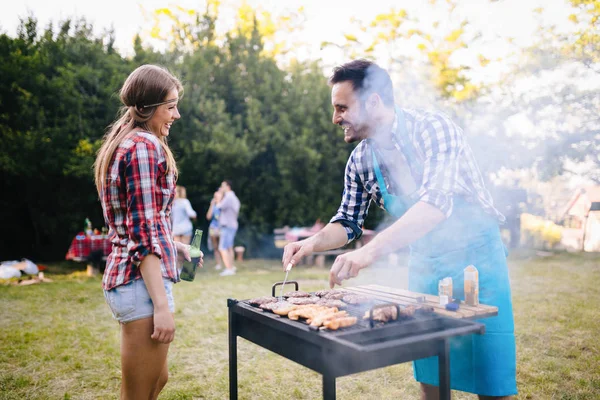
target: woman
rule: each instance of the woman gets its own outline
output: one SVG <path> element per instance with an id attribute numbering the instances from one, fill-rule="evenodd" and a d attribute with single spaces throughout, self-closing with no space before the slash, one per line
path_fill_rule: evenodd
<path id="1" fill-rule="evenodd" d="M 196 220 L 197 215 L 193 209 L 189 200 L 187 199 L 185 187 L 177 185 L 175 198 L 172 209 L 173 229 L 174 240 L 187 244 L 189 244 L 192 236 L 193 226 L 190 219 Z"/>
<path id="2" fill-rule="evenodd" d="M 188 245 L 173 241 L 170 217 L 177 175 L 176 163 L 166 141 L 172 124 L 181 117 L 176 106 L 183 87 L 179 81 L 163 68 L 145 64 L 132 72 L 126 80 L 120 92 L 120 100 L 124 104 L 121 117 L 112 124 L 104 138 L 95 163 L 95 180 L 102 204 L 105 219 L 110 229 L 112 252 L 108 257 L 103 279 L 104 294 L 114 316 L 121 324 L 121 360 L 122 372 L 121 399 L 156 399 L 168 379 L 167 353 L 175 332 L 172 285 L 180 280 L 176 264 L 177 254 L 190 261 Z M 201 256 L 199 266 L 203 263 Z"/>
<path id="3" fill-rule="evenodd" d="M 209 228 L 210 246 L 214 251 L 216 263 L 215 269 L 218 270 L 222 269 L 221 262 L 222 259 L 220 254 L 219 247 L 220 236 L 219 223 L 219 218 L 221 210 L 219 204 L 223 198 L 223 194 L 220 189 L 215 192 L 211 201 L 209 209 L 207 212 L 206 217 L 210 222 Z"/>

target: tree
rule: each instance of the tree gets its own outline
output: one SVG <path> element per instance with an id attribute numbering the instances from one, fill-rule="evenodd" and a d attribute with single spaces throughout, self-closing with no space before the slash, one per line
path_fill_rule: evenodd
<path id="1" fill-rule="evenodd" d="M 11 228 L 11 233 L 1 245 L 1 253 L 7 257 L 35 257 L 56 258 L 59 254 L 63 255 L 74 233 L 80 230 L 86 215 L 93 219 L 97 226 L 102 219 L 90 171 L 94 150 L 93 144 L 116 113 L 116 105 L 106 101 L 112 97 L 128 68 L 126 63 L 112 48 L 110 33 L 104 38 L 93 38 L 90 26 L 83 20 L 66 20 L 59 24 L 57 30 L 50 24 L 40 35 L 34 16 L 21 21 L 17 38 L 0 35 L 0 102 L 2 109 L 0 116 L 0 174 L 2 178 L 2 200 L 3 219 Z"/>

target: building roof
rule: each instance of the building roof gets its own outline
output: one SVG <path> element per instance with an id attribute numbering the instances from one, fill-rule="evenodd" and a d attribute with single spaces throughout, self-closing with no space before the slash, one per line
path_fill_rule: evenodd
<path id="1" fill-rule="evenodd" d="M 563 214 L 565 216 L 577 202 L 581 195 L 585 195 L 591 203 L 590 211 L 598 211 L 598 203 L 600 203 L 600 185 L 596 186 L 589 186 L 577 189 L 575 193 L 571 199 L 568 203 Z"/>

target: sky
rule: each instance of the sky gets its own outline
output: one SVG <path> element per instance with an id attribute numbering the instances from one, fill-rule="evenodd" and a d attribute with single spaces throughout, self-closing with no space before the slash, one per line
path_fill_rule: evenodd
<path id="1" fill-rule="evenodd" d="M 393 8 L 400 9 L 405 8 L 422 23 L 430 26 L 435 20 L 454 26 L 463 18 L 467 19 L 474 30 L 481 33 L 485 40 L 469 43 L 469 48 L 457 54 L 457 61 L 462 65 L 477 64 L 479 54 L 502 60 L 480 69 L 479 76 L 476 67 L 471 72 L 472 82 L 491 83 L 512 69 L 511 63 L 518 62 L 514 54 L 515 46 L 524 47 L 534 44 L 536 30 L 541 23 L 546 26 L 554 25 L 560 33 L 574 28 L 567 18 L 572 12 L 567 0 L 459 0 L 454 21 L 445 20 L 447 14 L 438 10 L 445 4 L 445 0 L 437 0 L 437 5 L 432 9 L 429 0 L 344 0 L 221 0 L 217 29 L 224 31 L 231 29 L 236 19 L 236 11 L 243 1 L 256 9 L 270 11 L 275 17 L 303 7 L 306 19 L 301 36 L 307 46 L 295 48 L 293 56 L 300 59 L 308 58 L 321 60 L 326 75 L 330 72 L 331 67 L 347 60 L 341 58 L 341 53 L 333 48 L 321 48 L 321 42 L 344 43 L 344 33 L 353 33 L 352 17 L 368 24 L 378 14 L 388 12 Z M 107 0 L 93 1 L 71 0 L 6 0 L 0 10 L 0 31 L 15 36 L 19 20 L 31 13 L 38 19 L 40 28 L 45 28 L 50 21 L 55 23 L 66 18 L 83 17 L 94 26 L 96 34 L 113 27 L 116 34 L 115 46 L 122 55 L 131 55 L 133 38 L 137 32 L 148 32 L 151 26 L 148 16 L 154 9 L 177 6 L 189 9 L 204 10 L 206 0 Z M 537 78 L 545 80 L 547 84 L 528 78 L 521 84 L 523 90 L 532 90 L 526 86 L 552 87 L 551 79 L 558 79 L 558 84 L 565 79 L 566 74 L 560 71 L 553 76 Z M 535 131 L 538 126 L 517 115 L 512 120 L 515 132 L 526 133 Z M 388 54 L 377 54 L 376 62 L 385 67 Z M 514 47 L 507 44 L 507 38 L 513 38 Z M 542 15 L 533 11 L 538 8 L 544 8 Z M 404 48 L 397 51 L 416 51 L 416 45 L 411 50 Z M 424 95 L 422 101 L 427 103 L 428 98 Z M 596 85 L 600 86 L 600 80 L 596 77 Z M 509 126 L 512 121 L 502 121 Z M 587 86 L 591 80 L 585 79 Z"/>
<path id="2" fill-rule="evenodd" d="M 38 18 L 40 27 L 44 27 L 51 21 L 55 22 L 70 17 L 83 16 L 92 23 L 97 34 L 113 26 L 116 32 L 116 47 L 123 55 L 132 54 L 132 40 L 135 34 L 149 29 L 150 22 L 145 15 L 153 9 L 177 5 L 187 8 L 203 9 L 205 2 L 201 0 L 160 1 L 156 0 L 110 0 L 92 1 L 70 0 L 21 0 L 4 3 L 0 16 L 0 30 L 14 36 L 20 19 L 31 12 Z M 298 58 L 310 57 L 324 60 L 325 64 L 338 63 L 332 59 L 340 56 L 329 49 L 320 49 L 322 41 L 343 42 L 343 33 L 350 31 L 349 19 L 354 18 L 367 22 L 371 21 L 378 13 L 387 12 L 393 7 L 407 9 L 421 21 L 429 24 L 438 18 L 429 6 L 427 1 L 387 0 L 358 1 L 352 0 L 341 2 L 337 0 L 245 0 L 247 4 L 278 14 L 304 7 L 306 20 L 302 37 L 310 46 Z M 456 16 L 468 18 L 472 25 L 493 40 L 482 45 L 486 47 L 462 55 L 474 59 L 476 51 L 484 51 L 490 56 L 503 57 L 511 50 L 505 39 L 512 36 L 519 45 L 528 45 L 538 24 L 533 8 L 544 7 L 543 20 L 564 27 L 569 10 L 565 0 L 460 0 Z M 236 9 L 244 0 L 222 0 L 220 19 L 222 29 L 231 28 L 226 24 L 233 24 Z M 445 0 L 438 0 L 442 5 Z M 488 68 L 488 73 L 494 72 Z"/>

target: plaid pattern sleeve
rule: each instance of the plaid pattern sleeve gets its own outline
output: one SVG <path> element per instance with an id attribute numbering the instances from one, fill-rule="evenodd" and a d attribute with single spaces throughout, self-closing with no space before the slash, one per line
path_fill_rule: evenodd
<path id="1" fill-rule="evenodd" d="M 367 215 L 371 199 L 371 195 L 364 184 L 364 174 L 368 174 L 365 154 L 367 144 L 363 140 L 354 150 L 348 160 L 345 170 L 344 188 L 342 196 L 342 200 L 337 212 L 329 223 L 339 223 L 343 225 L 346 231 L 348 239 L 348 243 L 359 238 L 362 234 L 362 228 Z"/>
<path id="2" fill-rule="evenodd" d="M 128 155 L 125 174 L 128 202 L 127 213 L 128 229 L 131 241 L 129 252 L 134 263 L 140 263 L 147 254 L 154 254 L 162 258 L 162 252 L 159 244 L 157 228 L 155 224 L 156 216 L 155 184 L 158 176 L 158 152 L 154 145 L 148 142 L 140 141 Z"/>
<path id="3" fill-rule="evenodd" d="M 459 127 L 446 117 L 440 114 L 434 114 L 423 121 L 423 127 L 417 138 L 417 144 L 424 155 L 422 184 L 417 194 L 419 200 L 432 205 L 441 210 L 447 218 L 451 215 L 453 207 L 453 194 L 458 181 L 459 169 L 459 157 L 463 148 L 463 136 Z"/>

